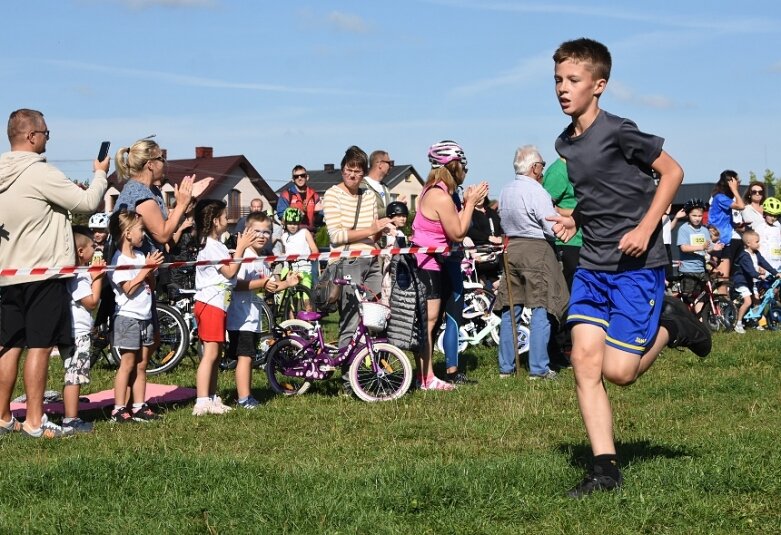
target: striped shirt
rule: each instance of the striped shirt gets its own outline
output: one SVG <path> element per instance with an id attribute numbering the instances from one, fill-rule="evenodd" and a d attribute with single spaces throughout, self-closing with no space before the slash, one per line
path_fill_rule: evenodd
<path id="1" fill-rule="evenodd" d="M 360 189 L 358 195 L 353 195 L 343 189 L 338 184 L 328 189 L 322 197 L 323 205 L 324 219 L 328 232 L 332 251 L 340 251 L 346 248 L 348 231 L 353 229 L 359 196 L 362 195 L 360 212 L 355 229 L 363 229 L 370 228 L 377 219 L 377 210 L 374 193 L 364 188 Z M 369 237 L 350 244 L 349 250 L 366 250 L 376 248 L 378 244 L 370 237 Z"/>

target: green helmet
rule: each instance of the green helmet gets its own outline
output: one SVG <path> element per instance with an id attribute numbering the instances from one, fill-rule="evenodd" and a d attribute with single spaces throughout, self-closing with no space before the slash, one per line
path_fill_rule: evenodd
<path id="1" fill-rule="evenodd" d="M 781 215 L 781 200 L 774 197 L 768 197 L 763 203 L 763 211 L 768 214 L 773 216 L 777 216 Z"/>
<path id="2" fill-rule="evenodd" d="M 287 223 L 300 224 L 303 220 L 303 213 L 300 209 L 296 208 L 288 207 L 283 213 L 283 221 Z"/>

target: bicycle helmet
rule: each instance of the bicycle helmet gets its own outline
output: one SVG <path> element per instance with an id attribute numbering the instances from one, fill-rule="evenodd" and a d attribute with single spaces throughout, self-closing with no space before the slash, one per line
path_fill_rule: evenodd
<path id="1" fill-rule="evenodd" d="M 684 203 L 683 208 L 686 214 L 689 214 L 693 209 L 698 208 L 703 210 L 707 210 L 707 204 L 701 199 L 697 198 L 693 198 L 688 200 Z"/>
<path id="2" fill-rule="evenodd" d="M 104 213 L 99 212 L 92 215 L 89 220 L 88 225 L 89 229 L 107 229 L 109 225 L 110 214 Z"/>
<path id="3" fill-rule="evenodd" d="M 283 213 L 283 221 L 286 223 L 300 224 L 303 220 L 303 213 L 300 209 L 291 207 L 286 209 Z"/>
<path id="4" fill-rule="evenodd" d="M 444 140 L 431 146 L 428 151 L 428 158 L 433 168 L 439 168 L 453 161 L 460 161 L 466 170 L 467 162 L 464 151 L 456 142 L 449 140 Z"/>
<path id="5" fill-rule="evenodd" d="M 763 203 L 763 211 L 767 214 L 774 216 L 778 216 L 781 215 L 781 201 L 775 197 L 768 197 Z"/>
<path id="6" fill-rule="evenodd" d="M 386 217 L 392 217 L 400 215 L 407 216 L 409 215 L 408 207 L 404 202 L 395 201 L 388 204 L 386 210 Z"/>

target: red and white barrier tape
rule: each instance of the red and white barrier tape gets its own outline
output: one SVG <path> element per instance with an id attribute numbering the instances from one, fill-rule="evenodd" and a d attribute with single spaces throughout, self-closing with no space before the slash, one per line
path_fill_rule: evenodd
<path id="1" fill-rule="evenodd" d="M 282 261 L 293 262 L 307 260 L 311 261 L 341 258 L 354 258 L 378 256 L 383 253 L 389 255 L 418 253 L 433 254 L 439 253 L 447 254 L 457 251 L 473 250 L 477 247 L 456 246 L 458 247 L 416 247 L 337 251 L 304 255 L 290 254 L 240 258 L 230 258 L 218 260 L 183 261 L 171 262 L 161 264 L 135 265 L 131 264 L 125 265 L 44 267 L 26 268 L 9 268 L 0 270 L 0 277 L 70 275 L 78 273 L 93 273 L 107 271 L 132 270 L 141 268 L 174 269 L 193 266 L 224 265 L 243 263 L 251 263 L 261 259 L 267 263 Z M 498 253 L 502 250 L 502 246 L 491 248 Z M 481 251 L 486 246 L 481 246 Z"/>

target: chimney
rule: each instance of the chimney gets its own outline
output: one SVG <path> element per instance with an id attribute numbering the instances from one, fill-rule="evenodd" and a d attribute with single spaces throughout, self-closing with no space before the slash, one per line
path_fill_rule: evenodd
<path id="1" fill-rule="evenodd" d="M 211 159 L 213 156 L 213 147 L 208 147 L 202 146 L 195 148 L 195 153 L 196 159 Z"/>
<path id="2" fill-rule="evenodd" d="M 334 172 L 335 170 L 335 165 L 332 163 L 326 163 L 328 164 L 324 164 L 324 171 L 327 172 Z"/>
<path id="3" fill-rule="evenodd" d="M 161 149 L 161 154 L 163 158 L 167 161 L 167 149 Z"/>

